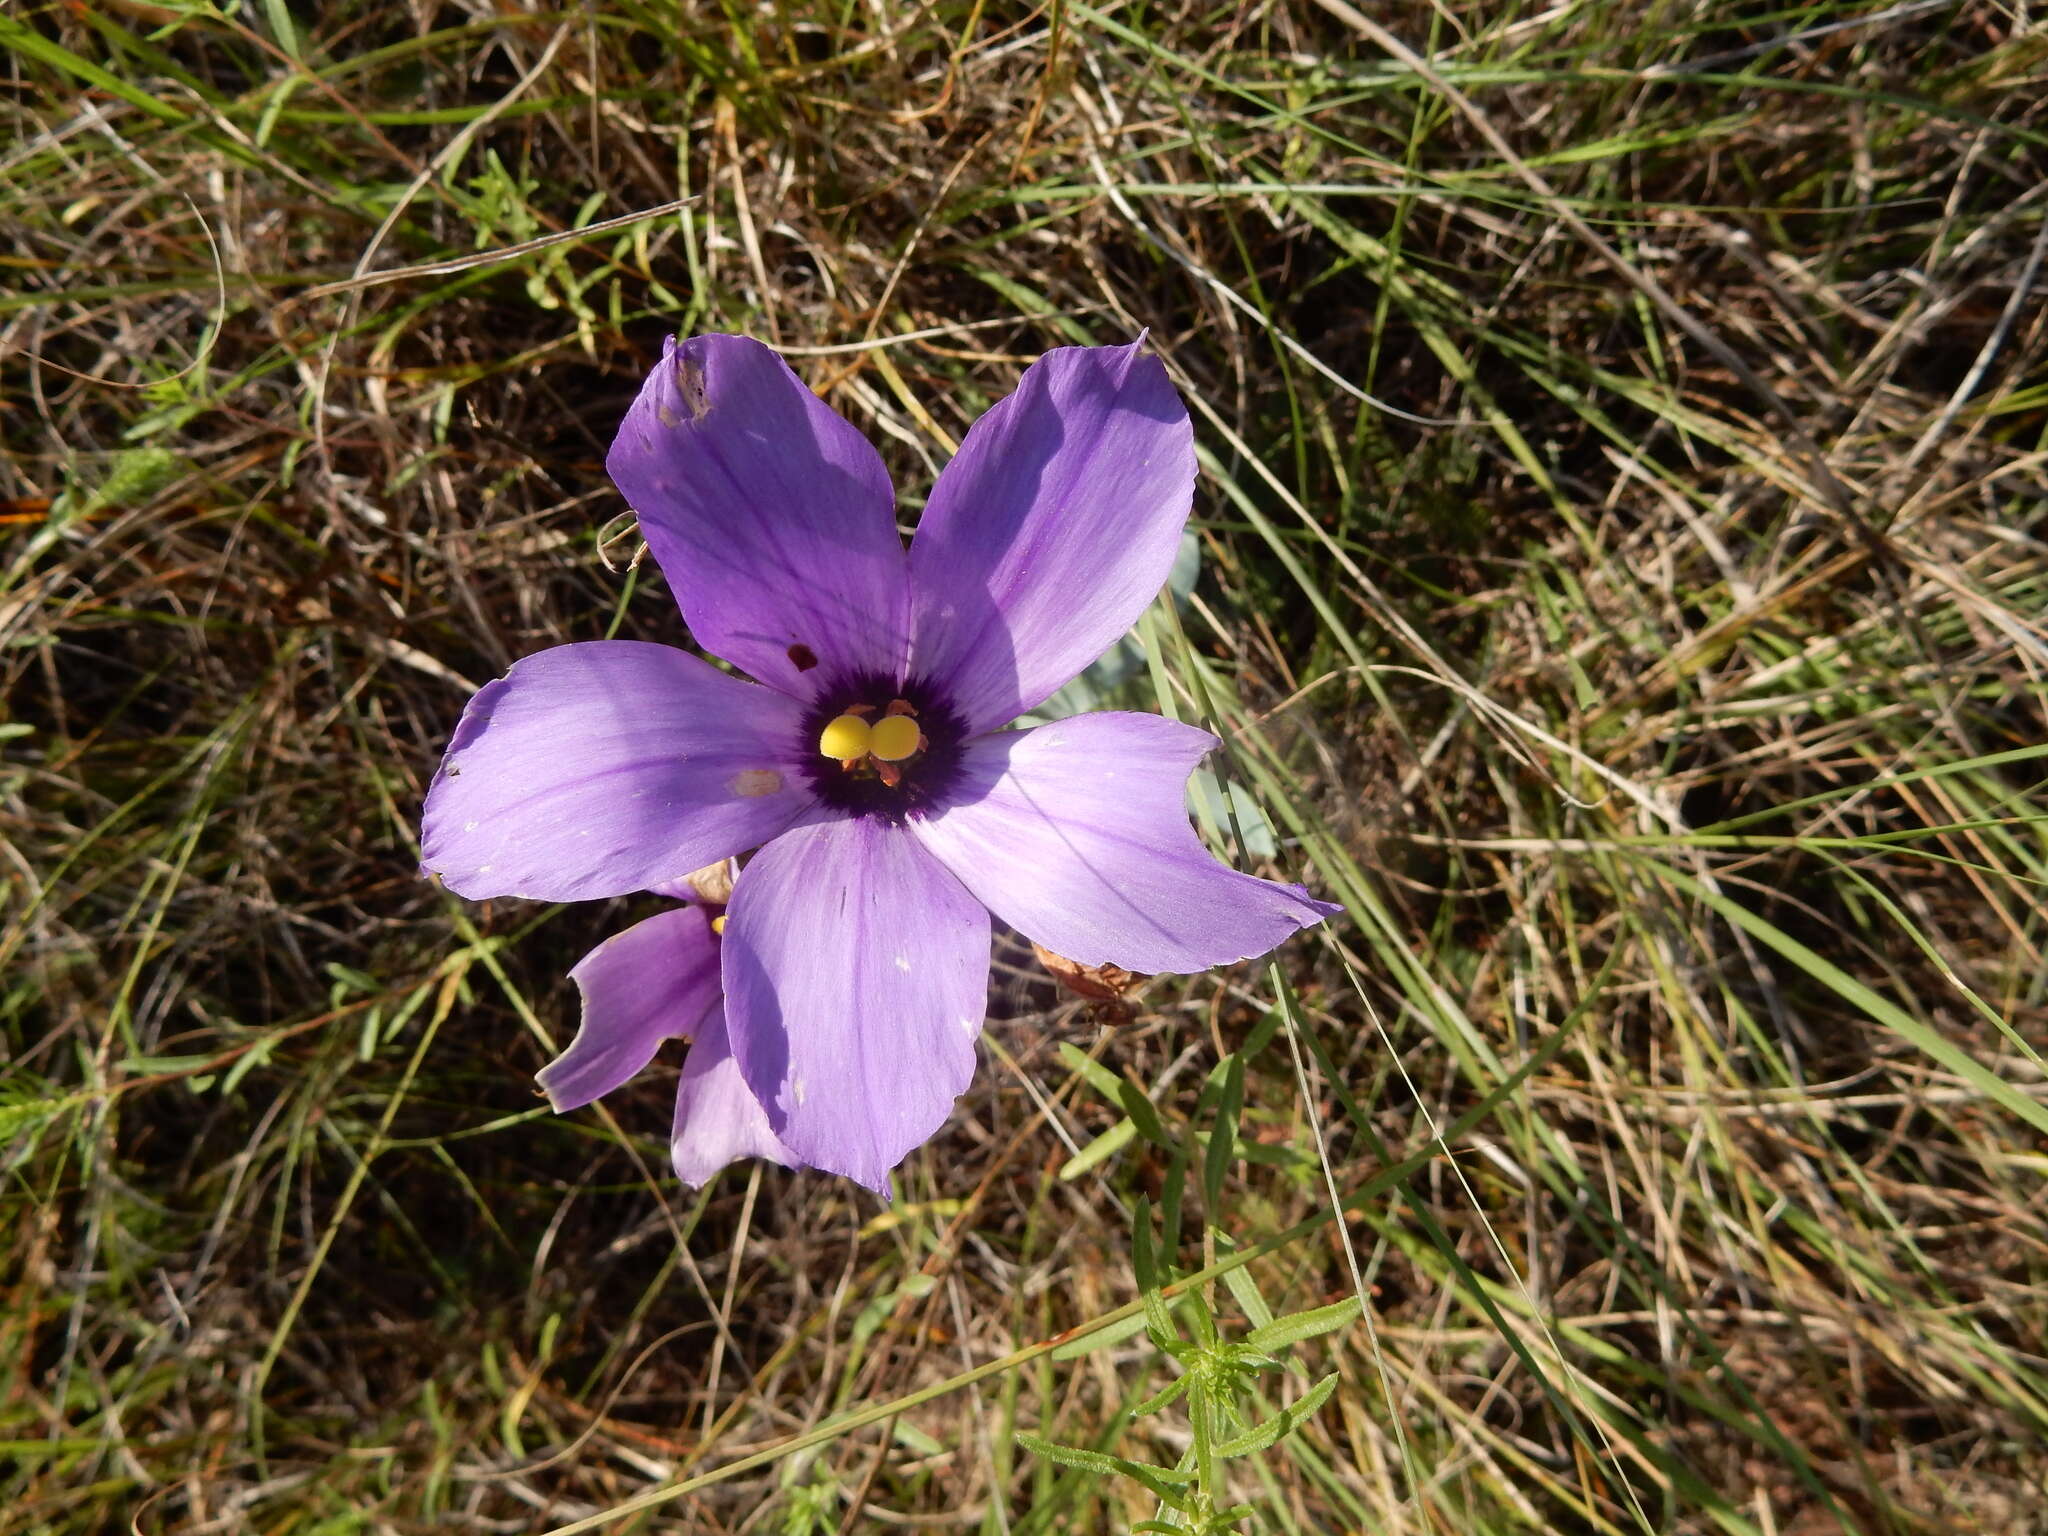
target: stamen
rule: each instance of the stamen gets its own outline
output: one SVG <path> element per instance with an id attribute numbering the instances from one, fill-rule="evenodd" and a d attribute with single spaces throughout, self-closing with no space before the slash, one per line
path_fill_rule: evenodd
<path id="1" fill-rule="evenodd" d="M 815 743 L 818 757 L 808 757 L 803 773 L 822 802 L 836 809 L 897 824 L 934 813 L 959 777 L 963 724 L 944 695 L 921 680 L 869 673 L 828 678 L 819 707 L 803 716 L 806 739 Z"/>
<path id="2" fill-rule="evenodd" d="M 869 733 L 868 751 L 876 758 L 886 763 L 897 763 L 917 753 L 921 735 L 913 719 L 903 714 L 891 714 L 874 723 Z"/>
<path id="3" fill-rule="evenodd" d="M 727 919 L 726 915 L 722 914 L 711 919 L 709 925 L 713 934 L 722 935 L 725 930 Z"/>
<path id="4" fill-rule="evenodd" d="M 839 716 L 827 724 L 819 736 L 818 749 L 821 755 L 845 763 L 856 762 L 870 751 L 871 728 L 865 720 L 851 712 Z"/>

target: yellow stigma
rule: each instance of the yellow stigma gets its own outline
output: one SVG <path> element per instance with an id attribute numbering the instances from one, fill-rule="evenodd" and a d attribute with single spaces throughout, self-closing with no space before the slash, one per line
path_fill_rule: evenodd
<path id="1" fill-rule="evenodd" d="M 903 715 L 891 715 L 877 721 L 869 729 L 868 751 L 876 758 L 889 762 L 902 761 L 917 752 L 920 736 L 915 720 Z"/>
<path id="2" fill-rule="evenodd" d="M 843 714 L 826 725 L 820 735 L 818 749 L 823 756 L 842 761 L 861 758 L 870 752 L 872 731 L 868 723 L 857 715 Z"/>
<path id="3" fill-rule="evenodd" d="M 722 914 L 711 919 L 709 926 L 714 934 L 721 935 L 725 930 L 727 918 Z"/>

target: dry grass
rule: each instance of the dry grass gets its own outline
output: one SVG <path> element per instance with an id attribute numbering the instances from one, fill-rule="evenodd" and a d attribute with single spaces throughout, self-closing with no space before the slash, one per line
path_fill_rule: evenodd
<path id="1" fill-rule="evenodd" d="M 1031 1455 L 1019 1432 L 1171 1466 L 1191 1447 L 1187 1407 L 1128 1417 L 1173 1371 L 1143 1334 L 1057 1358 L 1038 1344 L 1134 1303 L 1147 1232 L 1178 1274 L 1261 1256 L 1197 1289 L 1224 1326 L 1366 1294 L 1365 1320 L 1293 1351 L 1342 1385 L 1306 1426 L 1227 1475 L 1258 1530 L 2023 1532 L 2048 1530 L 2042 737 L 2048 506 L 2048 35 L 1998 5 L 1457 7 L 1149 6 L 623 4 L 569 13 L 383 1 L 295 11 L 267 0 L 220 15 L 138 3 L 9 11 L 0 205 L 0 658 L 7 905 L 0 1130 L 7 1171 L 3 1527 L 43 1531 L 544 1531 L 670 1488 L 620 1531 L 1118 1530 L 1156 1511 L 1141 1484 Z M 691 1199 L 664 1176 L 662 1074 L 585 1113 L 550 1117 L 528 1082 L 570 1017 L 566 967 L 641 907 L 465 906 L 415 878 L 419 796 L 469 688 L 545 644 L 680 630 L 600 461 L 664 332 L 740 328 L 775 343 L 886 451 L 910 515 L 964 426 L 1045 346 L 1144 328 L 1198 408 L 1204 573 L 1188 605 L 1147 620 L 1151 668 L 1123 696 L 1218 724 L 1285 871 L 1346 902 L 1347 920 L 1268 968 L 1152 983 L 1132 1024 L 1102 1029 L 1005 947 L 978 1086 L 884 1209 L 825 1177 L 739 1169 Z M 467 260 L 683 198 L 686 208 L 473 265 Z M 1075 1046 L 1150 1096 L 1134 1124 Z M 1426 78 L 1373 43 L 1374 20 L 1430 59 Z"/>

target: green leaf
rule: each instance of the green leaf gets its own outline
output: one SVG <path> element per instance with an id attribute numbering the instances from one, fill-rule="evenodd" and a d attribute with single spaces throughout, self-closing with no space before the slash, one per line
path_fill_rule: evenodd
<path id="1" fill-rule="evenodd" d="M 337 1001 L 352 994 L 374 994 L 382 990 L 383 984 L 366 973 L 338 962 L 329 961 L 322 968 L 336 985 Z"/>
<path id="2" fill-rule="evenodd" d="M 1154 1107 L 1141 1089 L 1111 1071 L 1068 1042 L 1061 1042 L 1057 1048 L 1061 1060 L 1102 1095 L 1123 1109 L 1140 1134 L 1171 1151 L 1177 1145 L 1167 1133 Z"/>
<path id="3" fill-rule="evenodd" d="M 276 41 L 282 50 L 296 60 L 304 58 L 304 44 L 297 25 L 283 0 L 263 0 L 264 13 Z"/>
<path id="4" fill-rule="evenodd" d="M 1190 1387 L 1193 1377 L 1187 1373 L 1177 1377 L 1164 1388 L 1134 1405 L 1128 1411 L 1131 1418 L 1138 1418 L 1148 1416 L 1168 1406 Z"/>
<path id="5" fill-rule="evenodd" d="M 1061 1041 L 1056 1048 L 1060 1058 L 1067 1067 L 1085 1080 L 1105 1098 L 1113 1102 L 1117 1100 L 1121 1081 L 1113 1072 L 1069 1042 Z"/>
<path id="6" fill-rule="evenodd" d="M 116 455 L 104 481 L 88 499 L 88 506 L 95 510 L 105 506 L 126 507 L 145 503 L 187 473 L 186 461 L 168 450 L 152 447 L 126 449 Z"/>
<path id="7" fill-rule="evenodd" d="M 1141 1291 L 1148 1332 L 1158 1348 L 1165 1349 L 1177 1341 L 1168 1310 L 1160 1294 L 1161 1278 L 1154 1246 L 1150 1201 L 1140 1196 L 1133 1219 L 1132 1246 L 1134 1271 Z"/>
<path id="8" fill-rule="evenodd" d="M 1319 1381 L 1299 1399 L 1270 1418 L 1242 1433 L 1218 1444 L 1214 1452 L 1221 1457 L 1236 1457 L 1267 1449 L 1297 1428 L 1317 1411 L 1333 1392 L 1341 1376 L 1341 1372 L 1332 1372 Z"/>
<path id="9" fill-rule="evenodd" d="M 1062 1164 L 1057 1177 L 1062 1181 L 1071 1181 L 1092 1169 L 1126 1147 L 1137 1136 L 1137 1126 L 1126 1117 L 1097 1137 Z"/>
<path id="10" fill-rule="evenodd" d="M 1150 1327 L 1151 1319 L 1141 1312 L 1116 1323 L 1055 1347 L 1050 1353 L 1050 1358 L 1057 1361 L 1073 1359 L 1123 1342 Z"/>
<path id="11" fill-rule="evenodd" d="M 1288 1315 L 1253 1329 L 1244 1341 L 1255 1349 L 1265 1350 L 1282 1347 L 1345 1327 L 1357 1319 L 1363 1310 L 1359 1299 L 1353 1296 L 1331 1305 Z"/>
<path id="12" fill-rule="evenodd" d="M 1206 1208 L 1212 1222 L 1220 1205 L 1222 1185 L 1235 1158 L 1235 1148 L 1243 1101 L 1244 1081 L 1244 1060 L 1240 1054 L 1234 1053 L 1227 1059 L 1214 1122 L 1204 1156 L 1202 1183 Z"/>
<path id="13" fill-rule="evenodd" d="M 1021 1430 L 1015 1439 L 1033 1453 L 1056 1464 L 1108 1476 L 1122 1475 L 1139 1481 L 1158 1497 L 1177 1508 L 1184 1507 L 1180 1491 L 1192 1478 L 1192 1473 L 1138 1463 L 1106 1453 L 1053 1443 Z"/>
<path id="14" fill-rule="evenodd" d="M 1242 835 L 1245 851 L 1255 858 L 1272 858 L 1278 854 L 1279 844 L 1270 820 L 1249 790 L 1234 781 L 1226 787 L 1212 770 L 1199 767 L 1190 778 L 1189 795 L 1201 815 L 1217 827 L 1226 829 L 1234 825 Z"/>
<path id="15" fill-rule="evenodd" d="M 26 1131 L 40 1128 L 60 1115 L 89 1102 L 91 1095 L 81 1092 L 48 1099 L 35 1099 L 0 1105 L 0 1141 L 6 1141 Z"/>
<path id="16" fill-rule="evenodd" d="M 176 1054 L 140 1054 L 126 1058 L 118 1063 L 118 1070 L 128 1073 L 150 1075 L 188 1071 L 215 1060 L 219 1052 L 201 1052 Z"/>
<path id="17" fill-rule="evenodd" d="M 245 1075 L 259 1065 L 267 1065 L 280 1037 L 276 1035 L 270 1035 L 258 1041 L 231 1065 L 221 1080 L 221 1091 L 224 1095 L 233 1092 Z"/>
<path id="18" fill-rule="evenodd" d="M 1168 1150 L 1174 1150 L 1177 1144 L 1167 1131 L 1155 1108 L 1142 1089 L 1129 1081 L 1118 1079 L 1117 1100 L 1137 1129 L 1146 1139 Z"/>
<path id="19" fill-rule="evenodd" d="M 1225 1285 L 1255 1329 L 1272 1324 L 1274 1317 L 1270 1307 L 1258 1290 L 1247 1265 L 1227 1271 L 1223 1277 Z"/>

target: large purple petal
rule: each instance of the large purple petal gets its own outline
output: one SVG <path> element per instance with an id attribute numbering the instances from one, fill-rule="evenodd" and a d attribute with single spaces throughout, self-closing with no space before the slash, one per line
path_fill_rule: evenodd
<path id="1" fill-rule="evenodd" d="M 975 733 L 1000 726 L 1040 702 L 1101 654 L 1136 621 L 1167 579 L 1191 507 L 1195 468 L 1192 429 L 1184 406 L 1157 358 L 1140 355 L 1136 344 L 1127 347 L 1054 349 L 1026 370 L 1016 391 L 977 420 L 936 485 L 912 545 L 912 670 L 943 685 Z"/>
<path id="2" fill-rule="evenodd" d="M 776 1137 L 761 1104 L 747 1085 L 731 1052 L 723 1009 L 715 1006 L 700 1025 L 683 1066 L 676 1102 L 671 1148 L 673 1166 L 681 1181 L 699 1187 L 729 1163 L 745 1157 L 764 1157 L 785 1167 L 800 1167 L 799 1159 Z"/>
<path id="3" fill-rule="evenodd" d="M 987 911 L 903 829 L 872 818 L 800 827 L 775 840 L 748 864 L 737 881 L 724 938 L 726 1005 L 734 1052 L 779 1137 L 804 1163 L 836 1172 L 886 1194 L 890 1169 L 942 1126 L 975 1069 L 974 1041 L 985 1015 L 990 929 Z"/>
<path id="4" fill-rule="evenodd" d="M 907 561 L 895 526 L 891 485 L 879 455 L 858 431 L 817 398 L 773 351 L 746 337 L 711 335 L 668 343 L 616 436 L 606 466 L 630 504 L 699 645 L 792 696 L 808 698 L 817 685 L 863 671 L 899 677 L 907 647 Z"/>
<path id="5" fill-rule="evenodd" d="M 1085 965 L 1109 964 L 1140 972 L 1191 972 L 1265 953 L 1294 932 L 1342 909 L 1310 898 L 1301 888 L 1257 879 L 1218 863 L 1201 844 L 1183 807 L 1186 782 L 1197 761 L 1218 743 L 1209 733 L 1158 716 L 1098 712 L 971 742 L 964 753 L 961 781 L 946 811 L 910 826 L 920 841 L 999 917 L 1037 943 Z"/>
<path id="6" fill-rule="evenodd" d="M 582 1023 L 569 1047 L 538 1074 L 538 1081 L 557 1113 L 579 1108 L 612 1091 L 646 1067 L 665 1038 L 702 1034 L 704 1016 L 718 1004 L 720 982 L 718 945 L 702 908 L 686 907 L 660 913 L 604 941 L 569 972 L 582 995 Z"/>
<path id="7" fill-rule="evenodd" d="M 801 706 L 779 693 L 734 679 L 681 650 L 640 642 L 610 641 L 568 645 L 530 655 L 472 697 L 426 799 L 422 841 L 422 865 L 459 894 L 477 899 L 508 894 L 551 900 L 591 899 L 641 891 L 757 845 L 788 826 L 811 801 L 800 739 Z"/>

